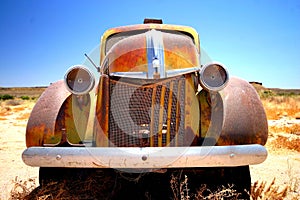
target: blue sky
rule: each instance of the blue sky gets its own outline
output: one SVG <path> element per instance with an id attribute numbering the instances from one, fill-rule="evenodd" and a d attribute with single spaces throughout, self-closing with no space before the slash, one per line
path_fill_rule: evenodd
<path id="1" fill-rule="evenodd" d="M 225 64 L 231 76 L 237 76 L 248 81 L 261 81 L 265 87 L 290 88 L 300 88 L 300 0 L 293 0 L 215 0 L 207 1 L 197 0 L 193 1 L 155 0 L 124 1 L 118 0 L 112 1 L 56 0 L 0 0 L 0 43 L 0 87 L 31 86 L 44 86 L 63 78 L 65 72 L 70 66 L 83 63 L 85 59 L 83 54 L 92 52 L 99 45 L 101 36 L 105 30 L 112 27 L 142 23 L 144 18 L 161 18 L 166 24 L 178 24 L 192 26 L 199 32 L 202 48 L 207 53 L 211 59 Z M 93 55 L 94 60 L 98 62 L 99 58 Z"/>

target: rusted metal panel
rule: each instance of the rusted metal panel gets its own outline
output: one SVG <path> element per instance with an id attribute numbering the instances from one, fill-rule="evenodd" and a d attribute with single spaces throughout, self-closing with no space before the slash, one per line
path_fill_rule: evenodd
<path id="1" fill-rule="evenodd" d="M 268 127 L 266 114 L 264 110 L 263 106 L 257 93 L 255 89 L 249 83 L 244 80 L 234 77 L 229 80 L 229 84 L 227 86 L 221 93 L 222 98 L 224 106 L 224 119 L 221 136 L 218 140 L 218 144 L 222 145 L 245 144 L 251 144 L 255 143 L 264 145 L 266 143 L 268 135 Z"/>
<path id="2" fill-rule="evenodd" d="M 26 143 L 27 147 L 36 146 L 42 146 L 45 140 L 49 142 L 47 143 L 57 144 L 61 141 L 61 134 L 56 132 L 55 131 L 55 125 L 59 111 L 62 105 L 65 100 L 70 94 L 65 87 L 63 81 L 59 81 L 54 83 L 53 83 L 46 89 L 37 102 L 32 111 L 27 125 L 26 132 Z"/>
<path id="3" fill-rule="evenodd" d="M 46 146 L 69 145 L 78 145 L 82 144 L 85 137 L 86 130 L 89 117 L 90 107 L 90 98 L 89 94 L 79 96 L 70 94 L 66 89 L 63 81 L 59 81 L 49 86 L 40 98 L 33 109 L 27 125 L 26 134 L 26 143 L 28 147 L 33 146 Z"/>
<path id="4" fill-rule="evenodd" d="M 106 56 L 106 60 L 108 61 L 108 65 L 105 65 L 102 71 L 104 72 L 109 71 L 109 73 L 120 72 L 147 72 L 149 77 L 151 73 L 148 69 L 149 62 L 151 65 L 153 57 L 149 58 L 148 54 L 152 47 L 146 41 L 147 37 L 154 37 L 153 41 L 162 39 L 163 43 L 161 47 L 153 47 L 163 51 L 163 55 L 158 59 L 163 59 L 162 64 L 166 70 L 170 70 L 179 69 L 189 68 L 199 66 L 199 55 L 196 48 L 191 39 L 186 36 L 182 35 L 161 32 L 157 31 L 158 32 L 148 32 L 135 35 L 125 38 L 115 44 L 110 50 Z"/>
<path id="5" fill-rule="evenodd" d="M 198 54 L 200 53 L 200 49 L 199 38 L 197 31 L 193 28 L 192 27 L 175 25 L 161 24 L 137 24 L 139 25 L 124 26 L 108 29 L 103 35 L 101 41 L 102 44 L 105 44 L 108 38 L 118 33 L 134 31 L 143 30 L 149 30 L 153 29 L 162 30 L 168 30 L 168 31 L 172 30 L 184 33 L 191 36 L 192 37 L 196 48 L 198 52 Z M 100 60 L 100 65 L 103 65 L 103 62 L 106 55 L 106 45 L 102 45 L 101 48 L 100 53 L 101 51 Z"/>
<path id="6" fill-rule="evenodd" d="M 201 107 L 201 118 L 200 122 L 201 130 L 201 136 L 203 139 L 208 138 L 214 138 L 216 141 L 216 145 L 227 145 L 250 144 L 260 144 L 264 145 L 267 141 L 268 133 L 267 118 L 263 106 L 255 89 L 247 82 L 241 79 L 233 77 L 229 80 L 229 85 L 219 92 L 209 92 L 202 90 L 199 95 L 198 95 Z"/>
<path id="7" fill-rule="evenodd" d="M 91 103 L 90 94 L 86 94 L 84 95 L 73 95 L 69 96 L 61 108 L 60 113 L 61 118 L 58 118 L 56 125 L 56 131 L 61 133 L 66 132 L 66 134 L 67 142 L 72 145 L 78 145 L 83 144 L 84 141 L 88 123 L 90 111 L 91 107 L 90 108 Z M 62 123 L 59 122 L 61 121 Z"/>
<path id="8" fill-rule="evenodd" d="M 194 80 L 193 78 L 194 74 L 190 73 L 185 75 L 185 113 L 184 117 L 185 123 L 185 128 L 184 141 L 185 141 L 184 145 L 187 146 L 193 146 L 197 145 L 197 143 L 199 135 L 199 130 L 200 110 L 199 103 L 196 94 L 197 92 L 195 86 Z"/>
<path id="9" fill-rule="evenodd" d="M 94 123 L 95 129 L 95 142 L 96 146 L 105 147 L 109 146 L 109 139 L 108 141 L 109 133 L 109 94 L 109 78 L 106 74 L 102 74 L 100 78 L 97 97 L 98 95 L 96 109 L 95 125 Z"/>
<path id="10" fill-rule="evenodd" d="M 197 51 L 195 44 L 193 44 L 192 40 L 191 40 L 185 36 L 181 35 L 168 33 L 164 33 L 163 36 L 164 51 L 165 65 L 167 70 L 170 70 L 188 68 L 198 66 L 200 66 L 199 61 L 199 54 Z"/>
<path id="11" fill-rule="evenodd" d="M 140 35 L 135 35 L 125 39 L 124 38 L 122 42 L 118 42 L 109 53 L 106 58 L 107 60 L 108 58 L 109 66 L 109 71 L 110 73 L 117 72 L 126 72 L 137 71 L 137 72 L 141 71 L 145 72 L 148 68 L 147 63 L 147 57 L 146 38 L 145 34 L 138 34 Z"/>
<path id="12" fill-rule="evenodd" d="M 216 142 L 220 136 L 222 129 L 224 118 L 224 103 L 221 96 L 219 92 L 207 92 L 206 90 L 202 90 L 198 95 L 198 97 L 200 105 L 200 112 L 201 110 L 200 119 L 200 129 L 201 137 L 203 142 L 202 145 L 214 145 L 217 143 L 211 143 L 211 142 L 213 138 Z"/>

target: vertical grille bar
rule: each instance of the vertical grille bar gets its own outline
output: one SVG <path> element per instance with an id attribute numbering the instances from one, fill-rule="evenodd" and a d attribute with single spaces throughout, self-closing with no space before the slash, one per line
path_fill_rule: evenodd
<path id="1" fill-rule="evenodd" d="M 164 99 L 166 87 L 163 84 L 162 86 L 160 98 L 159 116 L 158 133 L 158 146 L 161 147 L 162 147 L 162 143 L 163 135 L 162 135 L 164 119 Z"/>
<path id="2" fill-rule="evenodd" d="M 155 111 L 155 107 L 152 105 L 155 105 L 156 97 L 156 87 L 154 87 L 152 93 L 151 112 L 150 127 L 150 147 L 153 147 L 154 145 L 154 127 L 155 119 L 154 121 Z"/>
<path id="3" fill-rule="evenodd" d="M 181 89 L 183 82 L 182 84 L 183 80 L 181 79 L 179 79 L 178 84 L 177 98 L 178 97 L 176 104 L 176 126 L 175 131 L 177 135 L 175 137 L 175 145 L 178 146 L 179 144 L 178 140 L 179 134 L 180 123 L 180 119 L 181 115 L 180 117 L 181 112 L 180 111 L 181 107 L 180 102 L 180 98 L 182 94 L 181 93 Z"/>
<path id="4" fill-rule="evenodd" d="M 167 122 L 167 126 L 166 145 L 171 143 L 171 121 L 172 107 L 172 103 L 173 91 L 174 81 L 171 81 L 170 84 L 170 88 L 169 86 L 170 91 L 169 92 L 168 105 Z"/>

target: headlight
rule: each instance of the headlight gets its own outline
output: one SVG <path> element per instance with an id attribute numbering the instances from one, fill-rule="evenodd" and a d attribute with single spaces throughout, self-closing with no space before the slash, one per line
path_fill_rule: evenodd
<path id="1" fill-rule="evenodd" d="M 206 90 L 214 91 L 218 91 L 224 88 L 227 84 L 229 80 L 229 75 L 226 68 L 221 64 L 220 63 L 212 62 L 214 63 L 210 63 L 203 66 L 200 71 L 200 85 Z"/>
<path id="2" fill-rule="evenodd" d="M 72 93 L 77 95 L 81 95 L 85 94 L 89 92 L 93 89 L 95 83 L 95 79 L 93 75 L 88 68 L 84 67 L 86 66 L 77 65 L 70 68 L 66 73 L 64 78 L 67 89 Z"/>

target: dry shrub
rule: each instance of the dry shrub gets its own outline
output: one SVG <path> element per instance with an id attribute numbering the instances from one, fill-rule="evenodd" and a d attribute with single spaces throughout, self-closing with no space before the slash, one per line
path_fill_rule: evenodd
<path id="1" fill-rule="evenodd" d="M 299 95 L 297 96 L 273 96 L 263 99 L 262 100 L 263 105 L 267 115 L 267 118 L 270 120 L 277 120 L 281 118 L 281 117 L 285 115 L 290 116 L 294 116 L 298 113 L 300 112 L 300 97 Z"/>
<path id="2" fill-rule="evenodd" d="M 14 181 L 13 182 L 13 187 L 10 193 L 10 200 L 23 200 L 27 196 L 36 188 L 35 181 L 34 179 L 30 178 L 26 181 L 24 181 L 20 179 L 16 176 Z"/>
<path id="3" fill-rule="evenodd" d="M 251 196 L 253 200 L 265 200 L 269 199 L 278 200 L 283 200 L 287 195 L 288 190 L 288 186 L 287 186 L 281 190 L 279 190 L 279 186 L 275 185 L 275 177 L 270 184 L 271 185 L 267 185 L 265 181 L 263 181 L 260 183 L 257 181 L 255 182 L 251 188 Z"/>
<path id="4" fill-rule="evenodd" d="M 175 177 L 172 173 L 170 183 L 170 187 L 171 187 L 174 199 L 189 200 L 190 198 L 188 184 L 188 179 L 186 175 L 183 181 L 180 181 L 176 175 Z"/>
<path id="5" fill-rule="evenodd" d="M 290 199 L 295 200 L 299 200 L 300 198 L 300 177 L 295 175 L 295 170 L 294 172 L 293 166 L 290 160 L 288 159 L 287 161 L 288 169 L 287 173 L 289 178 L 289 184 L 288 186 Z"/>
<path id="6" fill-rule="evenodd" d="M 73 181 L 72 183 L 65 181 L 59 182 L 50 182 L 45 187 L 36 187 L 34 179 L 28 179 L 27 181 L 23 181 L 16 177 L 12 191 L 9 200 L 44 200 L 67 199 L 109 199 L 109 195 L 112 191 L 110 188 L 111 183 L 106 179 L 101 179 L 104 177 L 98 177 L 90 178 L 83 182 L 81 181 Z M 187 176 L 180 182 L 176 177 L 172 176 L 170 182 L 174 200 L 189 200 L 193 199 L 198 200 L 202 199 L 217 200 L 226 199 L 231 200 L 240 199 L 239 195 L 233 187 L 234 185 L 222 186 L 217 190 L 213 191 L 204 184 L 201 188 L 198 189 L 196 194 L 191 194 L 188 182 L 188 178 Z M 275 177 L 269 185 L 266 181 L 258 182 L 258 181 L 253 184 L 251 188 L 251 195 L 250 199 L 255 200 L 265 200 L 269 199 L 276 200 L 281 200 L 285 199 L 296 200 L 300 198 L 299 190 L 299 178 L 294 177 L 292 169 L 290 169 L 291 177 L 290 178 L 291 182 L 290 185 L 283 188 L 275 184 Z"/>
<path id="7" fill-rule="evenodd" d="M 199 187 L 197 194 L 195 195 L 195 199 L 198 200 L 202 200 L 206 199 L 213 200 L 220 200 L 227 199 L 234 200 L 239 199 L 239 195 L 240 195 L 233 187 L 235 186 L 231 185 L 226 186 L 228 187 L 223 186 L 219 188 L 219 189 L 215 191 L 211 191 L 206 185 L 203 185 L 200 189 Z"/>
<path id="8" fill-rule="evenodd" d="M 177 177 L 172 174 L 171 177 L 170 184 L 172 191 L 174 200 L 191 200 L 189 199 L 202 200 L 208 199 L 211 200 L 219 200 L 228 199 L 232 200 L 239 199 L 240 193 L 239 193 L 234 189 L 234 185 L 222 186 L 216 190 L 213 190 L 205 184 L 202 184 L 202 186 L 196 190 L 196 194 L 190 193 L 190 189 L 188 183 L 188 178 L 185 174 L 184 180 L 180 181 Z"/>
<path id="9" fill-rule="evenodd" d="M 269 142 L 269 145 L 274 148 L 283 148 L 293 150 L 300 152 L 300 139 L 299 137 L 295 138 L 283 136 L 281 135 L 277 135 L 274 139 Z"/>
<path id="10" fill-rule="evenodd" d="M 286 126 L 288 125 L 281 125 L 269 126 L 269 131 L 272 133 L 288 133 L 298 135 L 300 135 L 300 125 L 298 122 L 297 124 L 293 124 Z"/>

